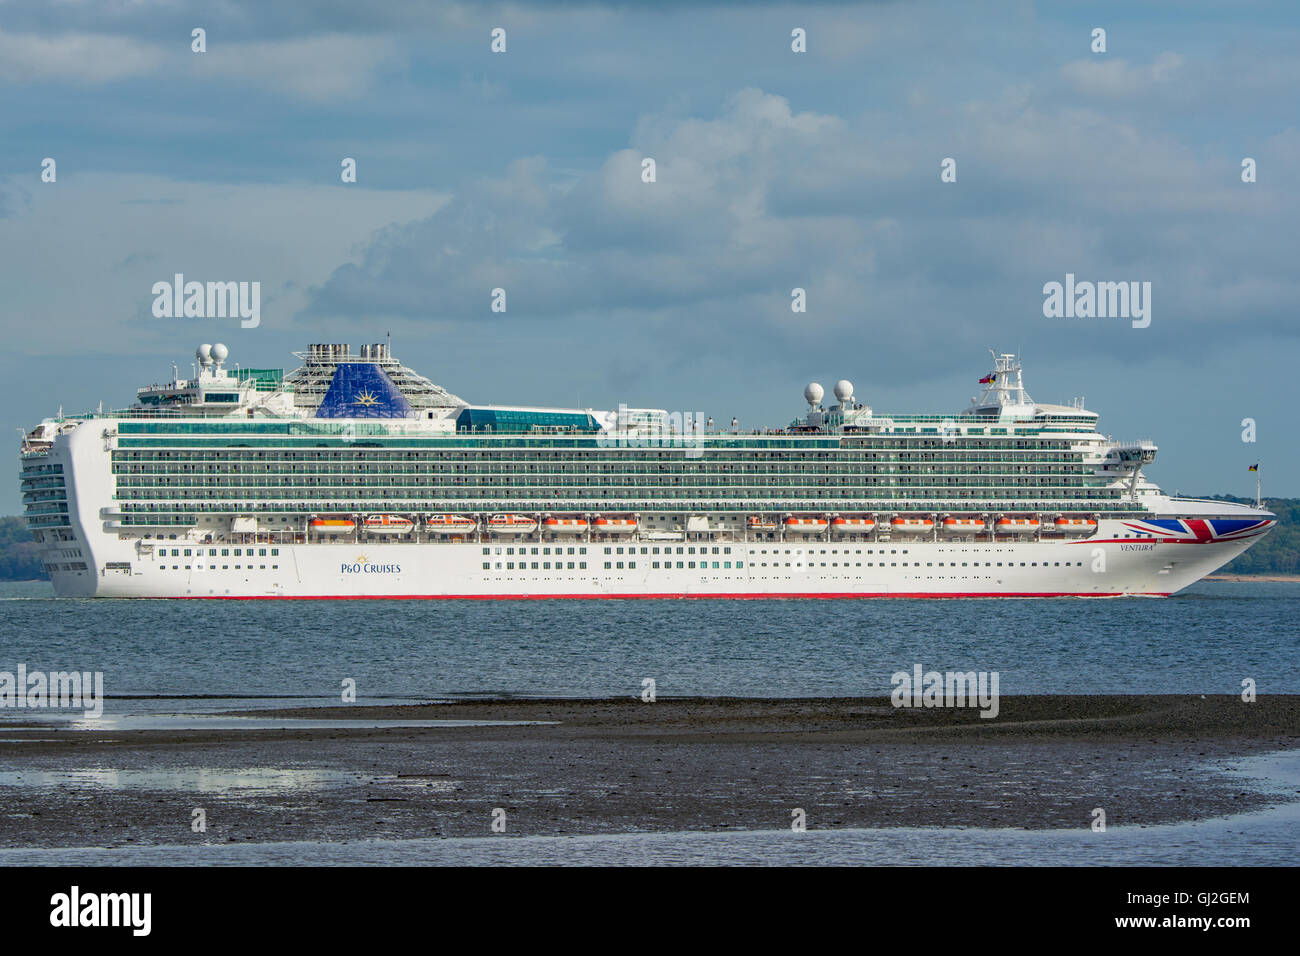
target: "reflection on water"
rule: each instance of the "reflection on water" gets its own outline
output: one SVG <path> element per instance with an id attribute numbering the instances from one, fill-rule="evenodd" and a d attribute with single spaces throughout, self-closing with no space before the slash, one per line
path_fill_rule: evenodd
<path id="1" fill-rule="evenodd" d="M 99 718 L 43 713 L 39 723 L 27 718 L 34 726 L 5 728 L 11 733 L 29 730 L 47 733 L 52 730 L 91 731 L 198 731 L 221 730 L 249 731 L 291 729 L 325 730 L 342 729 L 409 728 L 444 728 L 510 726 L 535 726 L 560 723 L 553 721 L 443 719 L 433 720 L 259 718 L 224 715 L 184 714 L 107 714 Z"/>
<path id="2" fill-rule="evenodd" d="M 430 781 L 411 779 L 389 774 L 373 774 L 340 771 L 324 768 L 185 768 L 151 770 L 90 768 L 50 771 L 0 771 L 0 787 L 52 788 L 57 787 L 79 790 L 156 790 L 213 793 L 236 791 L 245 796 L 289 793 L 304 790 L 319 790 L 357 784 L 418 785 L 425 789 L 452 789 L 459 781 Z"/>
<path id="3" fill-rule="evenodd" d="M 322 769 L 295 769 L 261 768 L 236 769 L 184 768 L 173 770 L 145 770 L 89 768 L 57 771 L 0 771 L 0 787 L 60 787 L 95 790 L 126 790 L 133 789 L 194 791 L 207 793 L 240 790 L 251 794 L 323 789 L 344 782 L 356 782 L 357 775 Z"/>

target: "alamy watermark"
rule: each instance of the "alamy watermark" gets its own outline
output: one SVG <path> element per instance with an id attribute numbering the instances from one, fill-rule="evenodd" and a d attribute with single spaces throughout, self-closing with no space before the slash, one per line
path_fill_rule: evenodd
<path id="1" fill-rule="evenodd" d="M 76 885 L 72 885 L 68 893 L 56 893 L 50 898 L 51 911 L 49 919 L 50 925 L 57 928 L 98 927 L 114 927 L 129 928 L 136 937 L 148 936 L 151 931 L 152 894 L 148 892 L 96 893 L 83 891 Z"/>
<path id="2" fill-rule="evenodd" d="M 70 671 L 48 672 L 35 670 L 29 671 L 25 664 L 19 663 L 16 672 L 0 671 L 0 708 L 61 709 L 82 708 L 86 718 L 100 718 L 103 713 L 103 673 Z"/>
<path id="3" fill-rule="evenodd" d="M 171 282 L 160 281 L 153 284 L 151 291 L 155 297 L 151 313 L 158 318 L 240 318 L 242 328 L 257 328 L 260 324 L 260 281 L 186 282 L 182 273 L 176 273 Z"/>
<path id="4" fill-rule="evenodd" d="M 666 412 L 659 410 L 633 409 L 620 402 L 617 421 L 612 430 L 604 432 L 597 437 L 597 446 L 640 449 L 663 449 L 682 448 L 686 458 L 700 458 L 704 456 L 703 429 L 707 416 L 702 412 Z"/>
<path id="5" fill-rule="evenodd" d="M 891 675 L 891 703 L 896 708 L 979 707 L 981 718 L 996 718 L 999 712 L 999 673 L 995 671 L 942 672 L 926 671 L 919 663 L 914 665 L 912 672 L 899 671 Z"/>
<path id="6" fill-rule="evenodd" d="M 1044 295 L 1043 314 L 1049 318 L 1114 318 L 1131 319 L 1132 328 L 1147 328 L 1151 322 L 1151 307 L 1152 283 L 1148 281 L 1100 281 L 1076 281 L 1074 273 L 1067 273 L 1064 283 L 1053 281 L 1044 284 L 1042 290 Z"/>

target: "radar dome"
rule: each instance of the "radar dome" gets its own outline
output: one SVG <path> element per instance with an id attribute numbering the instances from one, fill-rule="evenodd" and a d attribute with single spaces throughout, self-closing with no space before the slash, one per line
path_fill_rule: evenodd
<path id="1" fill-rule="evenodd" d="M 196 350 L 196 357 L 199 363 L 206 366 L 212 362 L 212 346 L 209 344 L 202 344 Z"/>
<path id="2" fill-rule="evenodd" d="M 834 392 L 838 400 L 842 403 L 847 403 L 853 398 L 854 392 L 853 384 L 847 380 L 841 380 L 834 386 Z"/>
<path id="3" fill-rule="evenodd" d="M 807 402 L 811 405 L 816 405 L 821 402 L 824 395 L 824 388 L 818 383 L 814 382 L 808 384 L 804 390 L 804 396 Z"/>
<path id="4" fill-rule="evenodd" d="M 212 346 L 211 353 L 213 360 L 219 364 L 224 362 L 228 356 L 229 352 L 228 347 L 220 342 Z"/>

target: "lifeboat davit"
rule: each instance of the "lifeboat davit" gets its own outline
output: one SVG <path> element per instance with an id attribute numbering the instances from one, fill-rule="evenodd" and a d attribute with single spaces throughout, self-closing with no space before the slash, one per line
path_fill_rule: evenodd
<path id="1" fill-rule="evenodd" d="M 785 518 L 784 525 L 787 533 L 810 534 L 818 534 L 827 530 L 829 523 L 825 518 L 815 517 L 792 517 Z"/>
<path id="2" fill-rule="evenodd" d="M 874 519 L 862 517 L 850 517 L 836 516 L 830 523 L 832 531 L 837 534 L 868 533 L 875 529 L 876 523 Z"/>
<path id="3" fill-rule="evenodd" d="M 416 525 L 411 519 L 401 516 L 388 514 L 370 515 L 364 519 L 364 526 L 366 531 L 371 534 L 390 535 L 405 534 L 411 532 Z"/>
<path id="4" fill-rule="evenodd" d="M 946 534 L 976 534 L 982 532 L 985 528 L 985 523 L 982 518 L 972 517 L 948 517 L 943 520 L 941 530 Z"/>
<path id="5" fill-rule="evenodd" d="M 748 529 L 752 531 L 763 532 L 775 531 L 778 526 L 776 522 L 772 520 L 758 516 L 749 516 L 747 523 Z"/>
<path id="6" fill-rule="evenodd" d="M 548 517 L 543 521 L 543 526 L 546 531 L 557 534 L 578 534 L 585 533 L 589 527 L 589 522 L 584 518 L 564 518 Z"/>
<path id="7" fill-rule="evenodd" d="M 1037 532 L 1040 527 L 1039 519 L 1032 517 L 1027 518 L 1023 517 L 1004 517 L 998 519 L 996 523 L 996 532 L 1004 534 L 1031 534 Z"/>
<path id="8" fill-rule="evenodd" d="M 1054 522 L 1056 530 L 1071 534 L 1089 534 L 1096 530 L 1097 526 L 1096 520 L 1089 518 L 1058 517 Z"/>
<path id="9" fill-rule="evenodd" d="M 536 520 L 527 516 L 515 514 L 498 514 L 490 517 L 487 522 L 487 529 L 490 533 L 506 535 L 521 534 L 529 534 L 536 530 L 538 525 Z"/>
<path id="10" fill-rule="evenodd" d="M 317 534 L 330 535 L 352 534 L 356 527 L 355 521 L 347 518 L 339 518 L 320 517 L 309 520 L 309 529 Z"/>
<path id="11" fill-rule="evenodd" d="M 451 514 L 436 514 L 430 516 L 426 522 L 426 528 L 429 533 L 450 535 L 457 534 L 468 534 L 474 532 L 477 528 L 477 522 L 473 519 L 463 515 Z"/>
<path id="12" fill-rule="evenodd" d="M 927 518 L 906 518 L 896 517 L 891 520 L 890 525 L 892 533 L 915 534 L 930 533 L 934 528 L 934 520 Z"/>
<path id="13" fill-rule="evenodd" d="M 594 530 L 599 533 L 616 534 L 624 534 L 636 531 L 638 522 L 633 518 L 618 518 L 596 517 L 592 524 Z"/>

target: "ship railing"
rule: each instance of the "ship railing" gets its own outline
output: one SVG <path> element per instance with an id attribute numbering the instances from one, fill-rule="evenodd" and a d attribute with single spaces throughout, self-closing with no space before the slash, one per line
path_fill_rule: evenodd
<path id="1" fill-rule="evenodd" d="M 99 419 L 159 419 L 182 418 L 222 418 L 241 417 L 236 413 L 248 410 L 246 406 L 237 406 L 233 408 L 211 409 L 190 406 L 183 409 L 150 408 L 132 407 L 63 415 L 57 421 L 87 421 Z"/>

